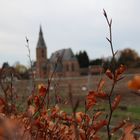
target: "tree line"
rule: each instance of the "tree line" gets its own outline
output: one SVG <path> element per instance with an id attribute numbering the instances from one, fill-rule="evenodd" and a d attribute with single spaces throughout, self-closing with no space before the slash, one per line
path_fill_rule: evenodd
<path id="1" fill-rule="evenodd" d="M 121 65 L 119 64 L 123 64 L 125 65 L 129 68 L 139 68 L 140 66 L 140 57 L 138 53 L 135 50 L 128 48 L 121 50 L 117 52 L 116 57 L 116 66 Z M 86 68 L 90 66 L 91 65 L 102 65 L 104 69 L 110 68 L 110 62 L 112 61 L 110 57 L 102 59 L 103 58 L 99 58 L 90 60 L 88 55 L 86 51 L 81 51 L 77 53 L 76 52 L 76 56 L 78 60 L 80 67 L 81 68 Z"/>

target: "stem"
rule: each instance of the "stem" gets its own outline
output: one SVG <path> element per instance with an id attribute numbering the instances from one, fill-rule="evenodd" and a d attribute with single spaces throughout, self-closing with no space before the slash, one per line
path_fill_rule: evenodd
<path id="1" fill-rule="evenodd" d="M 33 67 L 31 57 L 31 53 L 29 45 L 29 40 L 26 36 L 26 41 L 27 45 L 24 45 L 27 47 L 28 51 L 28 56 L 30 64 L 31 72 L 32 85 L 31 86 L 33 87 L 31 87 L 33 91 L 32 94 L 34 94 L 35 86 L 35 80 L 33 71 Z"/>
<path id="2" fill-rule="evenodd" d="M 110 34 L 109 32 L 110 36 L 110 44 L 112 53 L 113 59 L 115 57 L 113 48 L 112 37 L 112 31 L 111 24 L 109 24 L 109 30 Z"/>
<path id="3" fill-rule="evenodd" d="M 111 96 L 114 90 L 115 84 L 114 82 L 112 85 L 112 87 L 110 93 L 108 97 L 109 107 L 109 112 L 110 110 L 109 115 L 109 117 L 107 127 L 108 140 L 111 140 L 110 129 L 110 125 L 113 112 L 111 102 Z"/>
<path id="4" fill-rule="evenodd" d="M 111 99 L 116 83 L 115 74 L 115 69 L 116 71 L 115 66 L 115 55 L 113 47 L 112 38 L 112 20 L 109 21 L 106 11 L 104 9 L 104 15 L 108 25 L 109 29 L 109 38 L 110 39 L 106 38 L 110 44 L 112 55 L 112 60 L 111 64 L 113 76 L 113 81 L 111 89 L 109 94 L 108 95 L 109 110 L 109 116 L 108 120 L 107 129 L 108 140 L 111 140 L 112 136 L 110 134 L 110 125 L 112 117 L 113 112 L 112 108 L 112 104 Z"/>

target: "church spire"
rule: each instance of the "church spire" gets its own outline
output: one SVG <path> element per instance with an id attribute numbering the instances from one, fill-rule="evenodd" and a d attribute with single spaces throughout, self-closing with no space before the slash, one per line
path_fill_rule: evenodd
<path id="1" fill-rule="evenodd" d="M 37 48 L 46 48 L 46 45 L 44 40 L 41 24 L 40 27 L 39 36 L 37 44 Z"/>
<path id="2" fill-rule="evenodd" d="M 43 36 L 42 28 L 41 24 L 40 27 L 39 36 Z"/>

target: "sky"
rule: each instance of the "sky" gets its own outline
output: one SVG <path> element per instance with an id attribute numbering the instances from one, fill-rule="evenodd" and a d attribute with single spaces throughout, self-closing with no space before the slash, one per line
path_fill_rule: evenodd
<path id="1" fill-rule="evenodd" d="M 29 65 L 28 52 L 26 46 L 25 48 L 26 43 L 25 38 L 27 36 L 29 40 L 29 45 L 31 52 L 31 56 L 32 60 L 36 60 L 36 51 L 35 53 L 39 30 L 39 27 L 41 24 L 48 51 L 48 57 L 50 57 L 53 52 L 60 49 L 67 48 L 71 48 L 75 54 L 81 50 L 86 50 L 88 54 L 90 59 L 93 59 L 103 57 L 107 57 L 111 55 L 111 51 L 108 43 L 106 39 L 108 35 L 108 28 L 105 19 L 103 15 L 103 8 L 107 11 L 109 18 L 113 19 L 112 27 L 113 33 L 113 42 L 115 51 L 124 49 L 129 47 L 136 50 L 140 55 L 140 20 L 139 16 L 140 12 L 140 0 L 0 0 L 0 67 L 4 62 L 8 62 L 11 66 L 18 62 L 25 65 Z"/>

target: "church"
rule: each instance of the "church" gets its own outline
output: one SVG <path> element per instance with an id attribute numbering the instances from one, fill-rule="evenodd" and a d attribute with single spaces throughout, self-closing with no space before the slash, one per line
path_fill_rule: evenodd
<path id="1" fill-rule="evenodd" d="M 62 49 L 57 51 L 53 53 L 52 53 L 50 58 L 48 58 L 47 53 L 47 46 L 44 39 L 42 29 L 40 25 L 40 28 L 38 40 L 36 48 L 36 61 L 35 65 L 36 77 L 38 79 L 42 79 L 49 78 L 54 71 L 54 77 L 76 77 L 80 75 L 80 69 L 78 61 L 71 48 L 66 49 Z"/>

